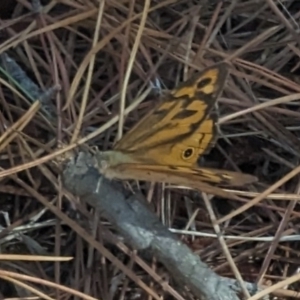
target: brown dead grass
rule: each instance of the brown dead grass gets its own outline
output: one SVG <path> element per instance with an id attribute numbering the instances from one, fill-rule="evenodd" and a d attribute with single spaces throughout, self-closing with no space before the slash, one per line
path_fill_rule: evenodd
<path id="1" fill-rule="evenodd" d="M 1 177 L 0 194 L 1 226 L 7 230 L 0 230 L 1 252 L 7 254 L 30 254 L 34 264 L 19 257 L 0 258 L 0 291 L 4 297 L 32 295 L 25 290 L 36 288 L 32 293 L 48 299 L 68 297 L 77 290 L 85 294 L 77 297 L 102 299 L 133 298 L 145 299 L 157 295 L 189 298 L 185 290 L 177 286 L 162 266 L 156 264 L 155 260 L 149 261 L 150 272 L 135 265 L 138 255 L 130 257 L 105 236 L 112 228 L 102 220 L 100 228 L 92 230 L 90 220 L 97 220 L 97 216 L 62 188 L 59 168 L 49 162 L 68 150 L 76 149 L 79 145 L 96 146 L 106 150 L 156 103 L 161 88 L 172 88 L 198 70 L 224 59 L 231 62 L 231 74 L 218 106 L 221 135 L 217 147 L 206 157 L 206 161 L 217 167 L 242 171 L 256 175 L 260 182 L 239 192 L 250 200 L 244 203 L 220 199 L 212 199 L 214 210 L 233 261 L 225 260 L 221 245 L 215 237 L 200 237 L 201 233 L 215 233 L 208 213 L 196 194 L 184 189 L 172 189 L 146 184 L 140 186 L 143 192 L 155 206 L 162 219 L 173 229 L 190 229 L 194 234 L 178 231 L 184 241 L 221 276 L 233 277 L 232 262 L 245 281 L 271 286 L 297 273 L 299 262 L 299 201 L 300 116 L 299 41 L 300 1 L 202 1 L 137 1 L 67 1 L 32 1 L 10 1 L 11 6 L 0 7 L 0 32 L 1 76 L 0 81 Z M 106 247 L 148 284 L 148 290 L 141 290 L 135 282 L 128 279 L 108 260 L 64 225 L 64 214 L 72 217 Z M 297 278 L 272 293 L 277 297 L 300 297 L 295 293 L 300 287 Z M 7 65 L 11 64 L 9 57 L 17 63 L 25 73 L 15 74 Z M 49 255 L 65 262 L 42 262 L 35 255 Z M 167 278 L 163 288 L 153 280 L 156 273 Z M 48 201 L 57 206 L 56 216 L 49 212 L 45 206 Z M 294 236 L 294 240 L 280 241 L 282 236 Z M 48 280 L 58 284 L 49 286 Z M 37 284 L 37 279 L 43 279 L 42 284 Z M 72 291 L 62 286 L 72 287 Z"/>

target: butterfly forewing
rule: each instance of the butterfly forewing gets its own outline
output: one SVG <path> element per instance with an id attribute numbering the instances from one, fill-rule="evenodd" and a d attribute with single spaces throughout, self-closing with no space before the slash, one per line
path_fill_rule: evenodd
<path id="1" fill-rule="evenodd" d="M 138 162 L 183 165 L 187 166 L 196 163 L 198 156 L 204 153 L 213 144 L 216 135 L 215 122 L 215 117 L 209 115 L 224 85 L 228 71 L 227 66 L 223 63 L 207 69 L 197 74 L 174 90 L 136 125 L 133 129 L 128 132 L 121 141 L 116 144 L 114 150 L 123 152 L 130 156 L 134 156 L 135 161 Z M 193 155 L 187 160 L 183 159 L 183 154 L 186 149 L 193 151 Z"/>

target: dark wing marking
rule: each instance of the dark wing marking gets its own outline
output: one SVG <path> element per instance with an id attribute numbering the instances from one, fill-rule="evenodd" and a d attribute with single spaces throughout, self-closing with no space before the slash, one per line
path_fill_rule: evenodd
<path id="1" fill-rule="evenodd" d="M 215 118 L 209 118 L 208 116 L 222 90 L 228 72 L 227 65 L 223 63 L 207 69 L 197 74 L 174 90 L 169 93 L 171 94 L 160 103 L 131 130 L 116 145 L 113 149 L 127 153 L 134 153 L 135 156 L 139 154 L 143 156 L 145 152 L 163 145 L 169 145 L 175 143 L 181 143 L 180 147 L 185 148 L 190 146 L 195 147 L 198 154 L 202 154 L 214 139 L 216 132 L 214 126 Z M 201 147 L 201 140 L 206 139 L 206 143 Z M 202 126 L 203 122 L 206 126 Z M 204 135 L 208 135 L 205 139 Z"/>

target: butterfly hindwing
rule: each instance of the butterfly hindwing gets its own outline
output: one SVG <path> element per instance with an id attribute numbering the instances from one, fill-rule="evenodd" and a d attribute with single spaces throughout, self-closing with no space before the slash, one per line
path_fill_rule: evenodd
<path id="1" fill-rule="evenodd" d="M 183 166 L 154 165 L 138 164 L 134 167 L 133 164 L 126 164 L 126 163 L 118 165 L 118 172 L 125 174 L 125 173 L 129 173 L 128 176 L 130 176 L 130 172 L 126 171 L 133 168 L 143 174 L 147 173 L 156 172 L 154 173 L 162 172 L 166 175 L 174 175 L 182 177 L 186 177 L 192 179 L 196 182 L 205 182 L 214 184 L 218 184 L 224 186 L 240 186 L 251 183 L 256 181 L 256 177 L 238 172 L 209 168 L 199 167 L 195 168 L 181 167 Z M 145 179 L 139 179 L 142 180 L 147 180 Z"/>
<path id="2" fill-rule="evenodd" d="M 225 191 L 217 186 L 214 186 L 208 183 L 209 182 L 207 174 L 205 169 L 203 169 L 198 173 L 195 172 L 194 175 L 188 168 L 184 168 L 176 169 L 172 167 L 166 166 L 144 165 L 136 164 L 121 164 L 112 169 L 110 169 L 106 175 L 109 178 L 117 178 L 125 180 L 131 179 L 135 180 L 146 181 L 153 181 L 165 183 L 172 183 L 172 184 L 184 186 L 192 188 L 214 195 L 227 198 L 238 200 L 239 197 L 229 192 Z M 217 176 L 221 174 L 216 173 L 212 181 L 218 182 Z M 250 179 L 250 174 L 249 177 L 245 177 L 245 182 Z M 227 183 L 232 180 L 226 180 L 225 181 L 223 177 L 224 182 L 226 181 Z M 236 176 L 242 174 L 236 173 L 235 177 Z M 221 181 L 222 179 L 222 175 L 219 179 Z M 202 181 L 201 179 L 205 179 L 207 181 Z"/>

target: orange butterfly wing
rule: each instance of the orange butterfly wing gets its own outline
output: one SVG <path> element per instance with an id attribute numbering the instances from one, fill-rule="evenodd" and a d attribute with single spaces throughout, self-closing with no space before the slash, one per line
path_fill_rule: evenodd
<path id="1" fill-rule="evenodd" d="M 236 197 L 215 186 L 209 185 L 208 183 L 224 185 L 241 185 L 256 181 L 256 177 L 236 172 L 198 167 L 197 162 L 198 158 L 209 150 L 214 144 L 216 138 L 215 115 L 211 111 L 223 88 L 228 72 L 225 62 L 208 68 L 197 74 L 174 90 L 139 122 L 116 145 L 112 151 L 101 152 L 97 154 L 100 172 L 109 178 L 129 179 L 164 182 L 189 186 L 209 193 L 232 198 Z"/>
<path id="2" fill-rule="evenodd" d="M 168 165 L 173 165 L 190 166 L 196 163 L 199 156 L 207 152 L 214 145 L 216 134 L 215 122 L 216 120 L 215 115 L 208 117 L 215 103 L 223 88 L 228 72 L 227 66 L 223 63 L 209 68 L 195 75 L 190 79 L 180 85 L 174 90 L 139 122 L 115 145 L 113 150 L 125 154 L 137 163 Z"/>

